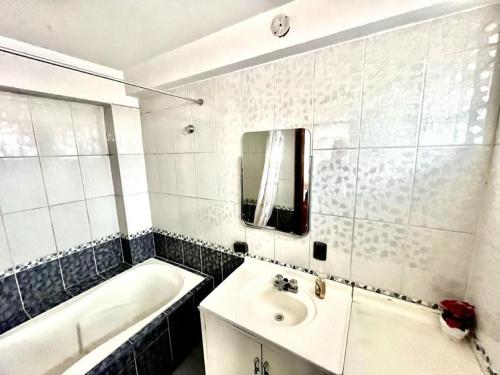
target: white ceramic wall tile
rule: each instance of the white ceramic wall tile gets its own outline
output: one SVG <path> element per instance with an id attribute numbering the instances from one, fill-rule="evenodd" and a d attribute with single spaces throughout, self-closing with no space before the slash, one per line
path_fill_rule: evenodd
<path id="1" fill-rule="evenodd" d="M 202 97 L 204 101 L 203 105 L 194 105 L 190 107 L 191 111 L 191 122 L 194 126 L 195 130 L 193 134 L 193 151 L 198 152 L 215 152 L 216 148 L 215 126 L 214 107 L 214 102 L 212 98 L 212 86 L 211 81 L 204 81 L 205 88 L 200 90 L 199 87 L 190 87 L 190 93 L 192 97 Z M 211 94 L 201 95 L 195 95 L 198 93 L 202 94 L 207 91 Z M 185 126 L 189 124 L 186 122 Z"/>
<path id="2" fill-rule="evenodd" d="M 276 232 L 275 237 L 275 258 L 281 261 L 301 267 L 309 267 L 309 236 L 298 237 L 288 234 Z"/>
<path id="3" fill-rule="evenodd" d="M 79 158 L 83 180 L 83 183 L 86 199 L 114 195 L 114 191 L 111 170 L 110 161 L 108 156 L 83 156 Z"/>
<path id="4" fill-rule="evenodd" d="M 69 103 L 58 100 L 31 98 L 31 114 L 40 156 L 76 155 L 77 151 L 72 119 Z"/>
<path id="5" fill-rule="evenodd" d="M 49 205 L 53 205 L 82 200 L 84 199 L 84 193 L 78 157 L 41 157 L 41 163 Z"/>
<path id="6" fill-rule="evenodd" d="M 166 230 L 163 224 L 164 219 L 163 204 L 163 198 L 164 194 L 149 191 L 149 199 L 151 214 L 152 227 Z"/>
<path id="7" fill-rule="evenodd" d="M 272 259 L 275 259 L 274 238 L 275 234 L 274 231 L 261 229 L 257 229 L 249 227 L 245 227 L 246 235 L 246 242 L 248 243 L 249 253 L 252 254 Z"/>
<path id="8" fill-rule="evenodd" d="M 364 219 L 377 220 L 408 224 L 410 202 L 416 150 L 412 149 L 364 149 L 360 151 L 356 205 L 356 217 Z"/>
<path id="9" fill-rule="evenodd" d="M 177 179 L 177 190 L 179 195 L 190 196 L 196 196 L 196 182 L 195 171 L 194 154 L 175 154 L 175 164 Z"/>
<path id="10" fill-rule="evenodd" d="M 234 242 L 239 241 L 245 241 L 245 227 L 241 219 L 241 209 L 240 203 L 236 202 L 228 202 L 220 201 L 221 223 L 221 245 L 233 249 Z"/>
<path id="11" fill-rule="evenodd" d="M 489 144 L 493 143 L 499 104 L 498 84 L 493 81 L 493 73 L 495 69 L 496 48 L 469 50 L 451 55 L 431 59 L 428 66 L 424 99 L 420 140 L 420 145 L 448 145 Z"/>
<path id="12" fill-rule="evenodd" d="M 0 218 L 0 271 L 5 270 L 13 266 L 13 262 L 12 259 L 8 245 L 6 236 L 4 230 L 3 221 L 1 217 Z"/>
<path id="13" fill-rule="evenodd" d="M 199 233 L 198 216 L 198 207 L 196 198 L 186 197 L 178 197 L 178 202 L 180 225 L 180 233 L 197 239 Z"/>
<path id="14" fill-rule="evenodd" d="M 108 150 L 103 107 L 99 106 L 76 103 L 70 103 L 71 111 L 78 152 L 79 155 L 104 155 L 108 154 Z"/>
<path id="15" fill-rule="evenodd" d="M 217 176 L 217 154 L 213 153 L 201 153 L 199 154 L 195 154 L 195 162 L 197 194 L 198 198 L 217 199 L 219 195 L 218 191 Z"/>
<path id="16" fill-rule="evenodd" d="M 363 147 L 416 146 L 417 131 L 419 123 L 419 114 L 421 103 L 421 95 L 423 80 L 424 62 L 411 62 L 409 63 L 400 63 L 379 67 L 375 65 L 366 66 L 365 78 L 360 141 Z"/>
<path id="17" fill-rule="evenodd" d="M 468 11 L 436 20 L 431 23 L 430 35 L 432 36 L 432 42 L 429 46 L 429 55 L 440 55 L 470 48 L 475 48 L 481 46 L 492 45 L 498 43 L 500 5 L 496 4 L 473 11 Z"/>
<path id="18" fill-rule="evenodd" d="M 220 243 L 221 239 L 221 222 L 219 202 L 216 200 L 198 199 L 198 206 L 199 228 L 199 238 L 210 243 L 216 244 Z"/>
<path id="19" fill-rule="evenodd" d="M 401 287 L 403 266 L 405 251 L 404 247 L 407 236 L 407 227 L 400 225 L 382 223 L 356 219 L 354 228 L 353 249 L 351 269 L 351 279 L 355 281 L 360 282 L 394 291 L 400 291 Z"/>
<path id="20" fill-rule="evenodd" d="M 314 152 L 313 163 L 313 175 L 312 180 L 311 203 L 312 212 L 352 217 L 353 215 L 356 184 L 356 175 L 358 150 L 336 150 L 332 151 L 322 150 Z"/>
<path id="21" fill-rule="evenodd" d="M 38 158 L 2 158 L 0 161 L 0 208 L 3 213 L 7 213 L 46 206 L 47 202 Z"/>
<path id="22" fill-rule="evenodd" d="M 147 179 L 144 155 L 119 155 L 118 157 L 120 169 L 121 183 L 123 194 L 134 194 L 147 192 L 148 188 L 147 183 Z"/>
<path id="23" fill-rule="evenodd" d="M 314 137 L 313 144 L 315 149 L 323 149 L 357 147 L 359 140 L 359 126 L 361 110 L 362 76 L 364 45 L 364 41 L 356 41 L 318 50 L 315 56 L 315 77 L 314 84 L 315 88 L 314 101 Z"/>
<path id="24" fill-rule="evenodd" d="M 149 202 L 149 198 L 148 193 L 138 193 L 140 194 L 125 195 L 123 198 L 125 212 L 127 225 L 127 234 L 133 234 L 147 229 L 151 227 L 151 214 Z"/>
<path id="25" fill-rule="evenodd" d="M 17 156 L 37 156 L 37 150 L 27 97 L 19 95 L 6 93 L 0 93 L 0 157 Z"/>
<path id="26" fill-rule="evenodd" d="M 275 64 L 275 129 L 308 127 L 311 127 L 313 118 L 312 109 L 314 70 L 314 53 L 307 53 L 277 61 Z"/>
<path id="27" fill-rule="evenodd" d="M 147 179 L 148 191 L 157 193 L 161 191 L 160 174 L 159 155 L 145 154 L 145 159 Z M 175 174 L 172 176 L 175 177 Z"/>
<path id="28" fill-rule="evenodd" d="M 118 154 L 142 154 L 144 153 L 142 141 L 142 134 L 140 114 L 139 110 L 135 108 L 113 105 L 112 108 L 114 131 L 117 151 Z"/>
<path id="29" fill-rule="evenodd" d="M 169 123 L 171 128 L 171 132 L 174 150 L 175 153 L 184 153 L 193 152 L 194 146 L 194 133 L 190 134 L 184 134 L 185 128 L 187 125 L 191 124 L 190 108 L 186 106 L 180 106 L 169 110 Z"/>
<path id="30" fill-rule="evenodd" d="M 173 194 L 177 194 L 177 175 L 175 161 L 175 154 L 164 154 L 162 155 L 158 155 L 158 160 L 160 180 L 160 192 L 164 193 Z"/>
<path id="31" fill-rule="evenodd" d="M 311 214 L 311 221 L 310 248 L 310 267 L 315 270 L 341 277 L 350 278 L 351 252 L 353 225 L 352 219 L 320 214 Z M 319 261 L 313 258 L 313 247 L 316 240 L 327 244 L 327 257 L 326 261 Z"/>
<path id="32" fill-rule="evenodd" d="M 142 113 L 141 118 L 143 131 L 144 153 L 174 153 L 174 128 L 172 124 L 173 118 L 173 114 L 175 114 L 175 110 L 167 109 L 149 113 Z"/>
<path id="33" fill-rule="evenodd" d="M 63 251 L 91 241 L 91 239 L 89 223 L 86 206 L 84 201 L 69 203 L 50 207 L 50 211 L 57 247 L 59 251 Z"/>
<path id="34" fill-rule="evenodd" d="M 476 227 L 484 185 L 486 180 L 489 155 L 491 151 L 489 147 L 483 146 L 479 147 L 423 148 L 419 150 L 412 202 L 411 223 L 415 225 L 461 231 L 474 233 Z"/>
<path id="35" fill-rule="evenodd" d="M 15 266 L 56 252 L 56 248 L 48 208 L 37 209 L 10 214 L 3 216 L 5 230 L 11 250 L 11 253 Z"/>
<path id="36" fill-rule="evenodd" d="M 242 72 L 242 96 L 243 132 L 274 129 L 274 64 L 267 64 L 249 69 Z"/>
<path id="37" fill-rule="evenodd" d="M 179 213 L 179 199 L 181 199 L 174 195 L 162 194 L 163 198 L 163 203 L 164 217 L 162 222 L 163 226 L 162 229 L 168 230 L 176 233 L 180 233 L 181 229 L 181 223 Z"/>
<path id="38" fill-rule="evenodd" d="M 119 232 L 119 229 L 117 215 L 116 200 L 114 196 L 96 198 L 87 200 L 87 207 L 90 225 L 91 234 L 93 240 L 97 240 L 109 235 Z"/>

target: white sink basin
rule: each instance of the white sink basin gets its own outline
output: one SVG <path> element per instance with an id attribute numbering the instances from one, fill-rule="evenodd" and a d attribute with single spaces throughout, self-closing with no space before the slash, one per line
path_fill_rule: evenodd
<path id="1" fill-rule="evenodd" d="M 299 290 L 297 294 L 286 291 L 280 291 L 273 287 L 273 280 L 271 277 L 248 282 L 241 291 L 242 304 L 245 306 L 244 310 L 255 318 L 259 320 L 264 324 L 268 324 L 285 327 L 294 326 L 301 324 L 305 324 L 312 320 L 316 314 L 316 307 L 311 299 L 299 286 Z"/>

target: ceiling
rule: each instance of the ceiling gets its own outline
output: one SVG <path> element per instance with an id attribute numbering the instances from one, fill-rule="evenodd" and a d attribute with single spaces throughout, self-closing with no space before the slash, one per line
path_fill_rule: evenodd
<path id="1" fill-rule="evenodd" d="M 171 50 L 246 19 L 286 3 L 292 0 L 21 0 L 0 0 L 0 35 L 49 49 L 96 63 L 122 70 L 150 58 Z"/>

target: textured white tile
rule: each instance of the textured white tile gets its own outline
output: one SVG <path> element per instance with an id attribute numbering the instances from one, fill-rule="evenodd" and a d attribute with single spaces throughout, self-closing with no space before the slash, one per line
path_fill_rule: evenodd
<path id="1" fill-rule="evenodd" d="M 78 157 L 42 157 L 41 162 L 48 200 L 50 205 L 60 204 L 84 199 L 84 193 Z"/>
<path id="2" fill-rule="evenodd" d="M 210 243 L 219 244 L 221 237 L 221 222 L 219 202 L 216 200 L 198 199 L 199 230 L 199 238 Z"/>
<path id="3" fill-rule="evenodd" d="M 3 213 L 7 213 L 46 206 L 47 202 L 39 162 L 37 158 L 2 158 L 0 161 L 0 207 Z"/>
<path id="4" fill-rule="evenodd" d="M 310 268 L 333 275 L 346 278 L 350 278 L 351 251 L 353 224 L 352 219 L 320 214 L 311 214 L 311 221 L 310 248 Z M 313 258 L 313 247 L 316 240 L 327 244 L 327 257 L 326 261 L 319 261 Z"/>
<path id="5" fill-rule="evenodd" d="M 114 191 L 111 170 L 110 161 L 108 156 L 83 156 L 79 158 L 83 180 L 83 183 L 86 199 L 114 195 Z"/>
<path id="6" fill-rule="evenodd" d="M 488 144 L 493 143 L 499 104 L 498 84 L 494 87 L 493 75 L 495 62 L 496 48 L 470 50 L 451 55 L 431 59 L 428 66 L 421 126 L 420 145 L 449 145 Z"/>
<path id="7" fill-rule="evenodd" d="M 147 183 L 147 179 L 144 155 L 119 155 L 118 157 L 120 168 L 121 183 L 123 194 L 134 194 L 147 192 L 148 188 Z"/>
<path id="8" fill-rule="evenodd" d="M 243 130 L 248 131 L 267 130 L 274 129 L 274 64 L 267 64 L 249 69 L 242 72 L 242 96 Z"/>
<path id="9" fill-rule="evenodd" d="M 204 101 L 203 105 L 194 105 L 190 107 L 191 111 L 191 123 L 195 126 L 195 131 L 193 135 L 193 150 L 196 152 L 215 152 L 216 147 L 215 128 L 215 121 L 212 80 L 207 80 L 197 84 L 191 85 L 189 89 L 189 93 L 191 97 L 202 97 Z"/>
<path id="10" fill-rule="evenodd" d="M 20 212 L 3 216 L 4 222 L 5 230 L 11 250 L 11 254 L 15 265 L 21 264 L 56 252 L 56 248 L 48 208 L 38 209 Z"/>
<path id="11" fill-rule="evenodd" d="M 3 221 L 1 217 L 0 218 L 0 271 L 5 270 L 13 266 L 13 262 L 12 259 L 8 245 L 6 236 L 4 230 Z"/>
<path id="12" fill-rule="evenodd" d="M 313 170 L 311 200 L 312 211 L 318 213 L 329 214 L 353 217 L 355 191 L 358 150 L 341 150 L 329 151 L 323 150 L 314 152 L 313 161 Z"/>
<path id="13" fill-rule="evenodd" d="M 301 267 L 309 267 L 309 236 L 299 237 L 287 234 L 276 232 L 275 237 L 275 259 L 281 261 Z"/>
<path id="14" fill-rule="evenodd" d="M 79 155 L 103 155 L 108 154 L 108 150 L 103 107 L 99 106 L 76 103 L 71 103 L 71 111 L 75 134 L 77 147 Z"/>
<path id="15" fill-rule="evenodd" d="M 272 259 L 276 258 L 275 257 L 274 240 L 275 232 L 269 230 L 246 227 L 245 229 L 246 233 L 246 241 L 248 244 L 249 249 L 249 253 L 252 254 Z"/>
<path id="16" fill-rule="evenodd" d="M 241 207 L 239 202 L 228 202 L 220 201 L 221 223 L 221 245 L 233 249 L 234 242 L 239 241 L 245 241 L 245 227 L 241 219 Z"/>
<path id="17" fill-rule="evenodd" d="M 160 182 L 160 192 L 164 193 L 173 194 L 177 194 L 177 180 L 175 160 L 175 156 L 172 154 L 165 154 L 161 155 L 158 155 L 158 159 Z"/>
<path id="18" fill-rule="evenodd" d="M 150 228 L 152 226 L 151 219 L 151 214 L 149 202 L 149 198 L 148 193 L 141 193 L 137 194 L 127 195 L 123 197 L 127 226 L 127 234 L 133 234 L 146 229 Z"/>
<path id="19" fill-rule="evenodd" d="M 276 61 L 275 66 L 275 129 L 309 127 L 312 125 L 312 106 L 313 90 L 314 68 L 314 53 L 307 53 Z"/>
<path id="20" fill-rule="evenodd" d="M 144 152 L 142 140 L 142 134 L 140 114 L 139 110 L 140 109 L 114 105 L 112 107 L 113 121 L 116 144 L 118 154 L 143 154 Z"/>
<path id="21" fill-rule="evenodd" d="M 143 113 L 141 116 L 142 130 L 144 146 L 144 153 L 174 153 L 174 128 L 172 124 L 174 118 L 175 110 L 166 109 L 148 113 Z"/>
<path id="22" fill-rule="evenodd" d="M 386 289 L 393 291 L 400 292 L 401 288 L 403 267 L 405 256 L 405 243 L 407 236 L 407 227 L 400 225 L 382 223 L 356 219 L 353 242 L 353 250 L 351 270 L 351 279 L 355 281 Z"/>
<path id="23" fill-rule="evenodd" d="M 196 182 L 195 171 L 194 154 L 175 154 L 175 164 L 177 180 L 177 190 L 179 195 L 190 196 L 196 196 Z"/>
<path id="24" fill-rule="evenodd" d="M 0 96 L 0 157 L 17 156 L 37 156 L 37 150 L 28 102 L 26 97 L 14 94 L 5 94 Z"/>
<path id="25" fill-rule="evenodd" d="M 52 220 L 57 247 L 59 251 L 63 251 L 91 241 L 90 229 L 86 206 L 84 201 L 69 203 L 50 207 L 50 212 Z"/>
<path id="26" fill-rule="evenodd" d="M 157 193 L 161 191 L 160 176 L 160 171 L 159 156 L 151 154 L 145 154 L 146 173 L 147 175 L 148 191 Z M 175 173 L 174 176 L 175 178 Z"/>
<path id="27" fill-rule="evenodd" d="M 189 107 L 181 106 L 169 110 L 169 119 L 168 123 L 171 128 L 171 134 L 175 153 L 184 153 L 193 152 L 194 148 L 194 133 L 190 134 L 184 134 L 185 126 L 192 124 Z"/>
<path id="28" fill-rule="evenodd" d="M 181 225 L 179 213 L 179 198 L 174 195 L 168 195 L 162 194 L 163 196 L 164 221 L 163 222 L 165 228 L 161 228 L 172 232 L 181 233 Z"/>
<path id="29" fill-rule="evenodd" d="M 87 200 L 87 207 L 89 218 L 91 232 L 93 241 L 119 232 L 116 203 L 114 196 L 109 196 L 107 197 L 101 197 Z"/>
<path id="30" fill-rule="evenodd" d="M 364 219 L 377 220 L 406 224 L 408 219 L 415 159 L 415 149 L 364 149 L 360 151 L 356 207 L 356 217 Z"/>
<path id="31" fill-rule="evenodd" d="M 198 207 L 196 198 L 186 197 L 178 197 L 178 202 L 180 225 L 180 233 L 197 239 L 199 233 L 198 216 Z"/>
<path id="32" fill-rule="evenodd" d="M 217 199 L 219 195 L 218 193 L 217 174 L 217 154 L 213 153 L 202 153 L 198 154 L 195 154 L 195 162 L 197 194 L 198 198 Z"/>
<path id="33" fill-rule="evenodd" d="M 40 156 L 76 155 L 77 151 L 74 131 L 69 103 L 62 101 L 47 99 L 33 98 L 31 101 L 31 114 Z"/>
<path id="34" fill-rule="evenodd" d="M 360 133 L 362 147 L 412 146 L 416 144 L 417 132 L 419 121 L 419 115 L 421 103 L 421 96 L 424 68 L 424 62 L 413 62 L 379 66 L 371 65 L 366 67 L 363 103 L 361 128 Z"/>
<path id="35" fill-rule="evenodd" d="M 411 223 L 415 225 L 462 231 L 473 233 L 475 230 L 487 172 L 488 160 L 490 153 L 490 147 L 448 147 L 446 148 L 423 148 L 419 150 L 412 202 Z"/>

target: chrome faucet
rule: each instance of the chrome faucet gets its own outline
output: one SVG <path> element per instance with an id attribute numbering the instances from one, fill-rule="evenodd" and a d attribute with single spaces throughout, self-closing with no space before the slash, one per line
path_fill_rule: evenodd
<path id="1" fill-rule="evenodd" d="M 288 280 L 288 279 L 283 277 L 281 274 L 277 274 L 274 279 L 273 282 L 274 287 L 278 289 L 280 291 L 288 291 L 294 293 L 298 293 L 298 283 L 296 279 L 292 279 Z"/>

